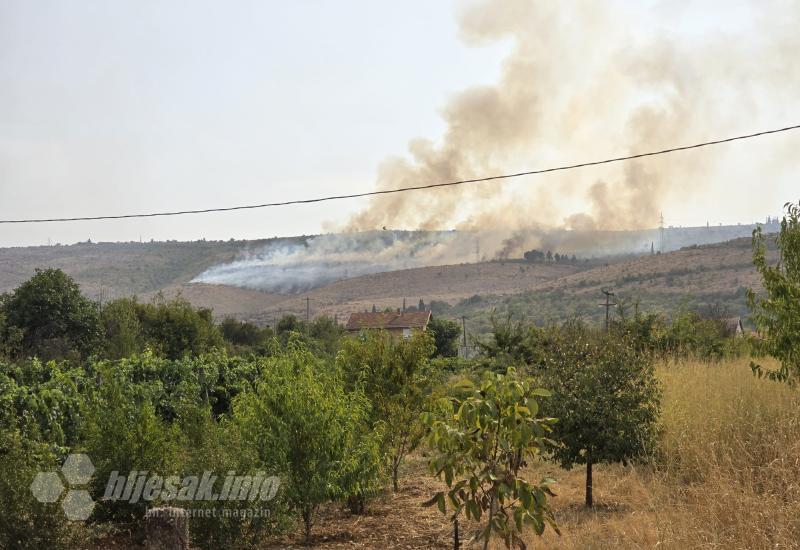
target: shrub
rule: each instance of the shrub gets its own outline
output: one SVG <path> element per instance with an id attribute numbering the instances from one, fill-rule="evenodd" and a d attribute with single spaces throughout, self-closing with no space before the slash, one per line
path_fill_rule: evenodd
<path id="1" fill-rule="evenodd" d="M 383 332 L 362 333 L 361 338 L 346 340 L 337 358 L 337 364 L 344 374 L 348 388 L 363 392 L 369 399 L 369 416 L 372 427 L 383 426 L 381 447 L 388 459 L 394 490 L 398 490 L 398 471 L 406 455 L 415 447 L 422 435 L 422 427 L 419 422 L 419 416 L 422 411 L 432 378 L 428 360 L 434 350 L 432 336 L 423 332 L 416 332 L 410 339 L 398 340 Z"/>
<path id="2" fill-rule="evenodd" d="M 0 510 L 0 548 L 27 550 L 73 548 L 78 542 L 77 537 L 81 534 L 75 526 L 69 524 L 57 503 L 40 503 L 32 494 L 31 485 L 37 473 L 56 470 L 56 460 L 46 444 L 29 440 L 16 431 L 8 431 L 0 429 Z"/>
<path id="3" fill-rule="evenodd" d="M 295 343 L 290 343 L 288 351 L 268 360 L 255 391 L 240 395 L 234 402 L 234 415 L 246 438 L 257 451 L 261 462 L 269 472 L 280 472 L 284 480 L 283 485 L 288 504 L 303 518 L 305 537 L 309 540 L 319 505 L 331 499 L 343 499 L 372 485 L 372 471 L 358 472 L 359 465 L 372 460 L 359 455 L 372 452 L 377 448 L 363 440 L 370 436 L 364 428 L 367 412 L 367 402 L 360 392 L 347 393 L 335 372 Z"/>
<path id="4" fill-rule="evenodd" d="M 463 511 L 468 520 L 481 521 L 485 524 L 476 538 L 483 541 L 486 549 L 493 534 L 500 536 L 508 547 L 515 545 L 525 548 L 520 538 L 524 525 L 531 525 L 537 534 L 542 534 L 547 523 L 558 531 L 552 514 L 547 506 L 547 495 L 553 495 L 549 488 L 553 480 L 544 479 L 537 485 L 526 480 L 520 472 L 527 462 L 541 454 L 554 420 L 538 417 L 539 406 L 536 398 L 549 396 L 549 392 L 533 388 L 527 380 L 518 376 L 512 367 L 505 375 L 487 372 L 477 387 L 468 380 L 462 380 L 458 388 L 465 396 L 440 399 L 438 409 L 423 415 L 429 429 L 428 442 L 434 452 L 429 464 L 432 472 L 438 477 L 444 478 L 449 490 L 436 493 L 427 504 L 436 504 L 444 515 L 449 504 L 452 509 L 451 520 L 454 524 L 454 547 L 458 547 L 458 519 Z"/>

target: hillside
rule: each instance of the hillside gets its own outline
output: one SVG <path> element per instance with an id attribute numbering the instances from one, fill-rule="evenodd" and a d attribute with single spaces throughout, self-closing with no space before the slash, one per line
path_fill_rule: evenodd
<path id="1" fill-rule="evenodd" d="M 663 254 L 561 263 L 529 263 L 515 260 L 423 267 L 365 275 L 337 281 L 301 294 L 278 294 L 219 285 L 189 283 L 211 265 L 225 264 L 273 241 L 258 241 L 134 243 L 108 243 L 0 249 L 0 292 L 10 290 L 29 277 L 36 267 L 60 267 L 75 278 L 90 298 L 105 299 L 135 294 L 147 301 L 160 291 L 169 296 L 180 294 L 198 306 L 212 308 L 217 317 L 230 315 L 268 325 L 287 312 L 305 317 L 307 297 L 311 316 L 325 314 L 345 318 L 350 313 L 375 307 L 382 309 L 416 305 L 420 299 L 433 306 L 436 315 L 468 317 L 476 332 L 487 330 L 492 313 L 522 315 L 541 323 L 577 315 L 598 321 L 604 312 L 599 306 L 602 288 L 613 288 L 622 303 L 631 305 L 638 300 L 643 309 L 670 312 L 683 307 L 695 308 L 718 304 L 732 314 L 746 314 L 745 289 L 758 286 L 759 280 L 751 262 L 750 239 L 739 239 L 721 243 L 691 247 Z M 302 242 L 304 236 L 285 241 Z"/>
<path id="2" fill-rule="evenodd" d="M 642 310 L 672 312 L 682 308 L 718 307 L 732 315 L 746 315 L 746 288 L 759 288 L 759 276 L 753 267 L 750 239 L 739 239 L 723 243 L 689 248 L 665 254 L 650 255 L 609 263 L 547 264 L 527 264 L 516 262 L 494 262 L 422 268 L 375 274 L 336 282 L 301 296 L 271 297 L 274 302 L 259 314 L 245 313 L 239 316 L 263 324 L 270 324 L 283 313 L 305 314 L 305 297 L 309 297 L 311 315 L 322 314 L 345 316 L 349 313 L 371 308 L 400 307 L 405 297 L 407 305 L 416 305 L 420 298 L 434 307 L 434 313 L 448 317 L 467 316 L 477 332 L 487 330 L 493 310 L 499 315 L 510 313 L 540 322 L 560 320 L 575 315 L 599 321 L 604 313 L 600 306 L 602 288 L 612 288 L 623 306 L 632 308 L 637 300 Z M 208 285 L 204 292 L 223 292 Z M 206 294 L 205 300 L 213 302 Z"/>
<path id="3" fill-rule="evenodd" d="M 142 295 L 186 283 L 210 266 L 231 261 L 248 250 L 274 241 L 301 242 L 305 237 L 273 239 L 253 241 L 224 241 L 97 243 L 79 243 L 72 245 L 0 248 L 0 292 L 11 290 L 30 277 L 36 268 L 60 268 L 70 275 L 79 283 L 86 294 L 94 299 L 111 298 L 136 294 Z"/>

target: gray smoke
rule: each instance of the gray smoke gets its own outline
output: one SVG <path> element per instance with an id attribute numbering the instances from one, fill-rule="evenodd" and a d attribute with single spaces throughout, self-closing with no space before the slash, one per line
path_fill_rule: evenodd
<path id="1" fill-rule="evenodd" d="M 375 231 L 362 233 L 321 235 L 307 239 L 304 243 L 277 242 L 244 254 L 234 262 L 213 266 L 195 278 L 193 282 L 228 285 L 279 293 L 296 293 L 324 285 L 332 281 L 379 272 L 454 262 L 469 244 L 471 237 L 453 232 L 431 232 Z"/>

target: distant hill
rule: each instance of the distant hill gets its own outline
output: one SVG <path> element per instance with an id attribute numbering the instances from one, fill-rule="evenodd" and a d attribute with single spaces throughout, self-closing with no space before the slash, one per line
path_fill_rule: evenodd
<path id="1" fill-rule="evenodd" d="M 190 282 L 210 267 L 250 257 L 251 253 L 282 242 L 303 247 L 310 237 L 250 241 L 219 241 L 79 244 L 75 245 L 0 249 L 0 292 L 9 291 L 31 276 L 36 267 L 59 267 L 74 277 L 91 299 L 108 299 L 135 294 L 146 300 L 161 292 L 170 297 L 179 293 L 196 305 L 213 309 L 218 317 L 229 315 L 271 325 L 282 313 L 305 315 L 307 296 L 311 315 L 326 314 L 345 317 L 351 312 L 375 308 L 382 309 L 416 305 L 420 299 L 434 307 L 434 314 L 453 317 L 467 316 L 476 330 L 487 330 L 491 313 L 523 315 L 538 322 L 560 320 L 572 315 L 599 320 L 603 312 L 599 305 L 602 288 L 613 288 L 622 302 L 632 306 L 638 300 L 641 308 L 669 312 L 682 308 L 719 304 L 733 314 L 746 314 L 745 290 L 759 285 L 759 279 L 752 265 L 749 237 L 711 245 L 693 246 L 663 254 L 584 259 L 573 262 L 528 263 L 518 259 L 426 267 L 375 273 L 338 280 L 299 294 L 285 294 Z M 692 228 L 666 235 L 674 243 L 678 235 L 688 240 L 693 231 L 716 235 L 720 228 Z M 751 231 L 750 226 L 730 226 L 740 232 Z"/>
<path id="2" fill-rule="evenodd" d="M 309 297 L 311 315 L 321 314 L 336 315 L 343 319 L 351 312 L 371 309 L 373 304 L 379 309 L 401 307 L 404 299 L 408 306 L 416 306 L 420 298 L 433 306 L 434 314 L 453 318 L 466 316 L 476 332 L 489 329 L 491 314 L 502 317 L 510 313 L 542 323 L 563 320 L 574 315 L 600 323 L 604 311 L 599 305 L 603 297 L 600 289 L 609 288 L 616 293 L 618 301 L 632 314 L 636 301 L 642 311 L 659 311 L 670 314 L 682 309 L 700 309 L 714 307 L 733 315 L 747 315 L 746 289 L 760 287 L 760 279 L 752 264 L 750 239 L 738 239 L 724 243 L 691 247 L 670 253 L 573 264 L 529 264 L 513 261 L 420 268 L 375 274 L 339 281 L 298 296 L 274 297 L 274 302 L 258 313 L 243 313 L 240 317 L 263 324 L 271 324 L 284 312 L 305 316 L 305 298 Z M 213 293 L 215 287 L 206 285 L 204 292 Z"/>
<path id="3" fill-rule="evenodd" d="M 77 280 L 86 295 L 94 299 L 146 294 L 187 282 L 212 265 L 229 262 L 247 250 L 277 241 L 298 242 L 306 237 L 245 241 L 225 241 L 97 243 L 81 243 L 70 245 L 0 248 L 0 292 L 11 290 L 32 276 L 35 268 L 60 268 Z"/>

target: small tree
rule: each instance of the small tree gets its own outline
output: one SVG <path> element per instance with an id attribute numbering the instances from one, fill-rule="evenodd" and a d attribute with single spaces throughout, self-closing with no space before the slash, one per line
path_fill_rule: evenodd
<path id="1" fill-rule="evenodd" d="M 431 378 L 428 361 L 434 350 L 432 336 L 424 332 L 417 332 L 409 339 L 395 340 L 388 333 L 363 333 L 360 338 L 346 340 L 337 358 L 337 363 L 343 372 L 349 389 L 363 391 L 370 401 L 370 421 L 373 427 L 382 426 L 382 447 L 385 452 L 395 492 L 399 489 L 398 480 L 399 469 L 405 457 L 417 444 L 423 432 L 418 418 L 423 409 Z"/>
<path id="2" fill-rule="evenodd" d="M 539 405 L 535 397 L 546 397 L 550 392 L 534 388 L 511 367 L 505 375 L 487 371 L 478 387 L 466 379 L 457 386 L 462 396 L 440 400 L 438 409 L 422 416 L 429 429 L 428 442 L 435 451 L 428 465 L 436 476 L 444 479 L 450 491 L 436 493 L 426 504 L 436 504 L 442 513 L 446 513 L 448 504 L 452 509 L 451 519 L 454 525 L 454 548 L 459 548 L 458 522 L 462 511 L 468 520 L 483 521 L 484 526 L 475 537 L 487 548 L 492 535 L 500 535 L 508 548 L 515 544 L 524 549 L 525 545 L 521 538 L 523 525 L 531 525 L 540 536 L 548 523 L 558 532 L 552 513 L 547 506 L 547 495 L 553 495 L 550 489 L 553 480 L 545 478 L 537 486 L 521 476 L 520 471 L 531 459 L 539 456 L 548 439 L 554 419 L 538 417 Z"/>
<path id="3" fill-rule="evenodd" d="M 461 332 L 461 327 L 453 320 L 434 318 L 429 322 L 428 329 L 434 336 L 435 352 L 436 356 L 443 357 L 456 357 L 458 354 L 458 343 Z"/>
<path id="4" fill-rule="evenodd" d="M 257 450 L 266 468 L 283 474 L 285 494 L 289 504 L 302 516 L 306 539 L 309 540 L 319 505 L 331 499 L 345 499 L 355 492 L 362 492 L 376 485 L 376 471 L 368 466 L 377 460 L 364 454 L 377 453 L 377 446 L 370 443 L 366 427 L 367 401 L 359 392 L 346 392 L 336 373 L 294 342 L 290 342 L 286 352 L 269 360 L 256 391 L 243 394 L 234 401 L 234 414 L 246 438 Z"/>
<path id="5" fill-rule="evenodd" d="M 766 261 L 766 238 L 759 227 L 753 232 L 753 261 L 762 278 L 762 282 L 767 296 L 758 296 L 752 288 L 748 292 L 748 303 L 753 313 L 753 319 L 763 339 L 761 343 L 767 352 L 782 362 L 779 371 L 766 371 L 754 363 L 750 364 L 755 373 L 777 380 L 787 381 L 800 375 L 800 288 L 800 203 L 796 204 L 787 203 L 785 207 L 787 212 L 780 224 L 780 231 L 775 238 L 779 253 L 779 261 L 773 266 Z"/>
<path id="6" fill-rule="evenodd" d="M 553 398 L 546 403 L 546 413 L 559 419 L 554 428 L 554 438 L 561 443 L 552 453 L 565 469 L 577 464 L 586 464 L 586 487 L 585 502 L 587 507 L 593 506 L 593 465 L 598 463 L 623 462 L 652 455 L 656 444 L 660 401 L 660 390 L 650 355 L 638 351 L 631 337 L 619 334 L 611 336 L 591 332 L 580 323 L 571 323 L 559 329 L 553 329 L 555 333 L 537 365 L 543 381 L 553 392 Z"/>

